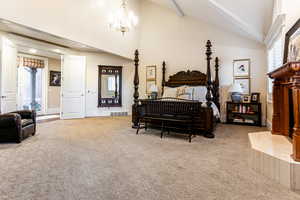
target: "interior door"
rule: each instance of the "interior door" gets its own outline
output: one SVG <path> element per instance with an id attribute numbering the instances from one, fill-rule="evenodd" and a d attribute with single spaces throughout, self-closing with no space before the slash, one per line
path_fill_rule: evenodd
<path id="1" fill-rule="evenodd" d="M 0 100 L 1 108 L 1 113 L 5 113 L 10 112 L 17 110 L 17 47 L 9 40 L 5 38 L 1 38 L 2 44 L 1 58 L 0 73 L 1 87 L 0 85 L 1 102 Z"/>
<path id="2" fill-rule="evenodd" d="M 86 60 L 85 56 L 64 55 L 62 61 L 62 80 L 61 97 L 62 95 L 61 102 L 61 119 L 65 119 L 84 118 L 85 116 L 85 87 L 86 65 Z"/>

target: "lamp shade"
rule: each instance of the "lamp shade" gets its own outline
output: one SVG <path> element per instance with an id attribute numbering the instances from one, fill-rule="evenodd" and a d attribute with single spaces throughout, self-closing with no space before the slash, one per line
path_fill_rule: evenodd
<path id="1" fill-rule="evenodd" d="M 150 89 L 148 90 L 151 92 L 158 92 L 158 88 L 157 85 L 151 85 Z"/>
<path id="2" fill-rule="evenodd" d="M 243 90 L 240 84 L 236 83 L 235 83 L 230 87 L 229 92 L 234 93 L 243 93 Z"/>

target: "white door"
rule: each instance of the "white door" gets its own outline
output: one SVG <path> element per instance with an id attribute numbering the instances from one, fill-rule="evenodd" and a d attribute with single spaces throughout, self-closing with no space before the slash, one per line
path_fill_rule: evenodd
<path id="1" fill-rule="evenodd" d="M 10 112 L 17 110 L 17 48 L 12 42 L 5 38 L 2 38 L 2 42 L 1 63 L 0 67 L 1 93 L 1 113 L 5 113 Z"/>
<path id="2" fill-rule="evenodd" d="M 81 56 L 65 55 L 62 60 L 62 81 L 61 96 L 62 94 L 61 103 L 61 119 L 85 118 L 85 87 L 86 65 L 86 60 L 85 56 Z"/>

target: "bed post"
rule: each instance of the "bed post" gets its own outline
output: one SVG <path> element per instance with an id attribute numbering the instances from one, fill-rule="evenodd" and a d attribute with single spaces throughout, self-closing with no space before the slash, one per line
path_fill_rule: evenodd
<path id="1" fill-rule="evenodd" d="M 162 66 L 163 66 L 162 71 L 162 89 L 161 94 L 163 97 L 164 92 L 165 82 L 166 82 L 165 78 L 166 68 L 166 64 L 164 60 Z"/>
<path id="2" fill-rule="evenodd" d="M 216 57 L 215 62 L 215 79 L 213 85 L 213 98 L 214 98 L 213 100 L 214 102 L 220 111 L 220 101 L 219 84 L 219 59 L 220 58 Z"/>
<path id="3" fill-rule="evenodd" d="M 135 52 L 134 66 L 135 65 L 134 82 L 134 96 L 133 94 L 134 99 L 134 103 L 132 107 L 132 118 L 133 128 L 137 128 L 138 124 L 138 114 L 139 116 L 138 109 L 138 102 L 139 94 L 138 90 L 139 86 L 139 73 L 138 69 L 139 65 L 139 52 L 137 49 Z"/>
<path id="4" fill-rule="evenodd" d="M 208 107 L 211 107 L 212 103 L 212 89 L 211 70 L 210 64 L 212 57 L 211 58 L 212 53 L 211 48 L 212 47 L 211 42 L 212 41 L 208 40 L 206 45 L 207 49 L 206 53 L 207 57 L 207 92 L 206 96 L 207 104 Z"/>

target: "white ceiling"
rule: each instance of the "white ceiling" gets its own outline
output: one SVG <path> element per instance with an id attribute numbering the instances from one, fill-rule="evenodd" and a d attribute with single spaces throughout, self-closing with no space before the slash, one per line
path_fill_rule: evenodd
<path id="1" fill-rule="evenodd" d="M 273 0 L 149 0 L 161 5 L 172 9 L 180 14 L 176 8 L 174 2 L 178 5 L 185 15 L 210 23 L 223 28 L 227 30 L 231 31 L 255 40 L 261 42 L 263 41 L 272 21 Z"/>
<path id="2" fill-rule="evenodd" d="M 9 38 L 14 41 L 15 44 L 17 44 L 19 52 L 24 53 L 29 53 L 35 55 L 53 58 L 60 59 L 60 55 L 70 50 L 82 51 L 87 52 L 92 52 L 103 53 L 103 51 L 74 41 L 59 37 L 40 31 L 31 28 L 15 23 L 0 19 L 0 31 L 6 32 Z M 29 50 L 31 49 L 35 49 L 38 51 L 35 53 L 30 53 Z M 55 50 L 59 49 L 61 53 L 56 53 Z"/>

